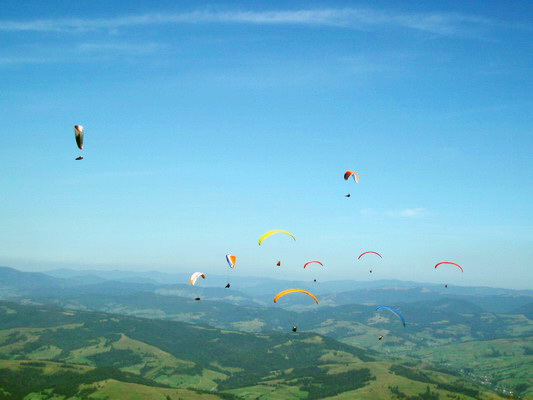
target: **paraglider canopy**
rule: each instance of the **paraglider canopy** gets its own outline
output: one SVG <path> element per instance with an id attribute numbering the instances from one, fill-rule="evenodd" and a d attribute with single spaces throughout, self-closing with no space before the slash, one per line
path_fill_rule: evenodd
<path id="1" fill-rule="evenodd" d="M 258 244 L 261 245 L 264 240 L 273 234 L 282 233 L 286 234 L 290 236 L 296 241 L 296 239 L 294 235 L 287 231 L 283 230 L 274 230 L 266 233 L 261 236 L 258 241 Z"/>
<path id="2" fill-rule="evenodd" d="M 205 274 L 201 272 L 196 272 L 191 275 L 190 282 L 191 285 L 195 285 L 196 282 L 198 278 L 206 279 L 205 278 Z"/>
<path id="3" fill-rule="evenodd" d="M 458 264 L 453 262 L 440 262 L 436 264 L 434 268 L 436 269 L 439 265 L 447 264 L 456 266 L 457 267 L 463 272 L 464 272 L 463 268 Z"/>
<path id="4" fill-rule="evenodd" d="M 279 266 L 281 265 L 281 263 L 279 260 L 276 265 Z"/>
<path id="5" fill-rule="evenodd" d="M 344 179 L 347 180 L 351 177 L 353 177 L 356 182 L 359 183 L 359 177 L 357 173 L 353 171 L 349 170 L 347 171 L 346 171 L 344 175 Z"/>
<path id="6" fill-rule="evenodd" d="M 75 125 L 74 128 L 75 137 L 76 143 L 79 149 L 81 150 L 84 148 L 83 147 L 84 127 L 80 125 Z"/>
<path id="7" fill-rule="evenodd" d="M 297 332 L 297 329 L 299 329 L 295 326 L 292 327 L 292 332 Z"/>
<path id="8" fill-rule="evenodd" d="M 323 265 L 323 263 L 319 261 L 310 261 L 306 263 L 305 263 L 303 267 L 305 269 L 309 264 L 316 263 L 321 265 L 322 267 Z"/>
<path id="9" fill-rule="evenodd" d="M 368 251 L 361 253 L 358 257 L 358 259 L 361 259 L 364 255 L 369 254 L 373 254 L 377 255 L 381 258 L 383 258 L 378 252 L 372 251 Z"/>
<path id="10" fill-rule="evenodd" d="M 317 297 L 308 291 L 301 289 L 287 289 L 277 294 L 273 299 L 274 303 L 277 303 L 277 300 L 286 295 L 292 293 L 298 293 L 298 292 L 306 294 L 314 299 L 317 304 L 319 303 Z"/>
<path id="11" fill-rule="evenodd" d="M 227 255 L 226 256 L 226 260 L 230 268 L 235 268 L 236 260 L 237 257 L 235 255 L 231 255 L 229 254 Z"/>
<path id="12" fill-rule="evenodd" d="M 399 311 L 391 307 L 387 306 L 380 306 L 376 308 L 376 312 L 377 311 L 384 309 L 391 311 L 393 313 L 400 318 L 404 327 L 406 326 L 405 318 L 403 316 Z"/>

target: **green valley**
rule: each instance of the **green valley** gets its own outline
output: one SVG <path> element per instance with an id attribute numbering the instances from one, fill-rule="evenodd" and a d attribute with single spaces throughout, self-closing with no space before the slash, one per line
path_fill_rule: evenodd
<path id="1" fill-rule="evenodd" d="M 257 334 L 217 329 L 208 326 L 116 315 L 97 312 L 75 311 L 47 306 L 29 306 L 4 302 L 0 306 L 0 359 L 0 375 L 1 399 L 91 399 L 118 398 L 129 398 L 131 392 L 146 393 L 142 398 L 165 399 L 225 398 L 230 399 L 343 399 L 354 398 L 378 400 L 396 398 L 398 394 L 414 398 L 430 393 L 435 399 L 501 399 L 497 394 L 465 379 L 427 367 L 414 369 L 409 366 L 409 359 L 394 359 L 373 351 L 351 346 L 314 333 L 265 333 Z"/>

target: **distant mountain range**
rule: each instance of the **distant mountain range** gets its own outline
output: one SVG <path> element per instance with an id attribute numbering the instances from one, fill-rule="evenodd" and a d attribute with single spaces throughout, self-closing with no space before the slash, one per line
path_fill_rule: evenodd
<path id="1" fill-rule="evenodd" d="M 326 281 L 317 284 L 312 282 L 277 279 L 261 277 L 236 276 L 231 278 L 232 284 L 240 291 L 249 291 L 254 294 L 261 295 L 266 294 L 270 295 L 282 286 L 290 285 L 303 286 L 314 289 L 317 294 L 345 292 L 355 290 L 382 288 L 411 288 L 416 287 L 429 289 L 436 292 L 449 293 L 463 293 L 481 295 L 523 294 L 533 296 L 533 290 L 517 290 L 501 288 L 452 286 L 448 289 L 436 284 L 395 280 L 357 281 L 348 280 Z M 163 284 L 182 284 L 188 282 L 190 274 L 180 273 L 169 274 L 157 271 L 92 270 L 56 269 L 42 272 L 49 276 L 65 279 L 99 279 L 138 283 Z M 211 286 L 222 287 L 227 283 L 227 277 L 219 275 L 209 275 L 208 279 L 202 282 L 202 286 L 211 287 Z"/>
<path id="2" fill-rule="evenodd" d="M 218 287 L 193 287 L 187 284 L 138 283 L 130 281 L 134 276 L 120 272 L 126 281 L 108 280 L 79 284 L 86 271 L 80 276 L 69 270 L 63 270 L 64 279 L 43 274 L 22 272 L 7 268 L 0 268 L 0 295 L 3 299 L 20 301 L 30 304 L 52 304 L 71 309 L 101 311 L 141 317 L 207 324 L 220 328 L 254 332 L 285 331 L 295 323 L 307 331 L 319 332 L 349 344 L 362 343 L 367 347 L 377 349 L 381 348 L 374 338 L 385 332 L 394 332 L 394 341 L 387 343 L 388 350 L 408 352 L 419 346 L 465 342 L 469 340 L 483 340 L 532 334 L 531 315 L 533 311 L 533 296 L 503 289 L 494 289 L 494 293 L 486 295 L 489 288 L 468 293 L 468 288 L 460 288 L 464 293 L 435 290 L 403 282 L 392 285 L 387 281 L 376 287 L 320 295 L 320 307 L 305 296 L 287 296 L 276 305 L 257 288 L 270 288 L 274 283 L 280 285 L 277 289 L 294 286 L 294 282 L 267 281 L 262 284 L 252 279 L 248 282 L 255 291 L 245 288 L 240 291 Z M 407 321 L 407 329 L 403 328 L 392 314 L 375 313 L 375 305 L 391 305 L 401 310 Z M 202 301 L 194 301 L 198 296 Z"/>
<path id="3" fill-rule="evenodd" d="M 221 276 L 211 276 L 196 287 L 187 284 L 189 277 L 184 274 L 167 274 L 154 271 L 144 272 L 86 270 L 82 271 L 63 269 L 38 273 L 24 272 L 6 267 L 0 267 L 0 299 L 16 299 L 23 295 L 40 296 L 65 296 L 87 294 L 128 294 L 140 292 L 149 292 L 163 295 L 195 298 L 199 296 L 203 299 L 248 306 L 276 306 L 271 302 L 274 294 L 287 288 L 296 287 L 311 291 L 320 297 L 320 306 L 338 306 L 352 304 L 374 305 L 432 301 L 444 298 L 464 300 L 482 307 L 486 312 L 509 313 L 525 307 L 526 312 L 533 303 L 533 291 L 482 287 L 453 287 L 445 288 L 441 285 L 390 280 L 379 280 L 374 282 L 332 281 L 316 283 L 312 282 L 278 280 L 266 278 L 244 277 L 234 277 L 230 289 L 224 289 L 226 278 Z M 297 310 L 311 310 L 316 307 L 305 298 L 297 296 L 286 299 L 275 307 Z"/>

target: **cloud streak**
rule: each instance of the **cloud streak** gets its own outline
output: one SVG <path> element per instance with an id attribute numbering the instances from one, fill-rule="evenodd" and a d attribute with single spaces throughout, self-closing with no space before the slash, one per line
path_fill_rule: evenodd
<path id="1" fill-rule="evenodd" d="M 419 218 L 429 215 L 428 211 L 424 208 L 409 208 L 398 210 L 394 210 L 382 211 L 370 208 L 366 209 L 360 211 L 361 215 L 368 216 L 373 216 L 393 218 Z"/>
<path id="2" fill-rule="evenodd" d="M 34 57 L 12 56 L 4 57 L 0 56 L 0 66 L 11 66 L 23 64 L 40 64 L 60 62 L 64 60 L 59 58 L 43 57 Z"/>
<path id="3" fill-rule="evenodd" d="M 159 51 L 165 49 L 164 45 L 156 43 L 143 43 L 113 42 L 89 42 L 87 43 L 82 43 L 77 45 L 76 49 L 83 53 L 104 53 L 108 52 L 116 54 L 129 54 L 138 55 L 151 54 Z"/>
<path id="4" fill-rule="evenodd" d="M 197 24 L 204 23 L 268 25 L 298 25 L 314 27 L 320 26 L 368 30 L 391 28 L 400 28 L 426 32 L 443 35 L 452 35 L 461 34 L 484 27 L 498 25 L 493 21 L 487 18 L 453 13 L 405 13 L 389 11 L 349 8 L 329 8 L 325 9 L 267 11 L 212 11 L 208 10 L 169 14 L 156 13 L 95 19 L 68 18 L 60 19 L 45 19 L 25 21 L 0 21 L 0 31 L 13 32 L 33 31 L 40 32 L 82 32 L 106 30 L 110 31 L 123 28 L 169 24 Z"/>

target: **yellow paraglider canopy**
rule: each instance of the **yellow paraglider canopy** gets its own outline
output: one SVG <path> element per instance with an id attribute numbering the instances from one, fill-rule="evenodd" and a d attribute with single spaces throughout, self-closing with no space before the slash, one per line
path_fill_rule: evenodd
<path id="1" fill-rule="evenodd" d="M 258 244 L 261 245 L 264 240 L 265 239 L 270 236 L 277 233 L 284 233 L 290 236 L 295 240 L 296 240 L 295 236 L 289 232 L 284 230 L 274 230 L 266 233 L 261 236 L 258 241 Z"/>

